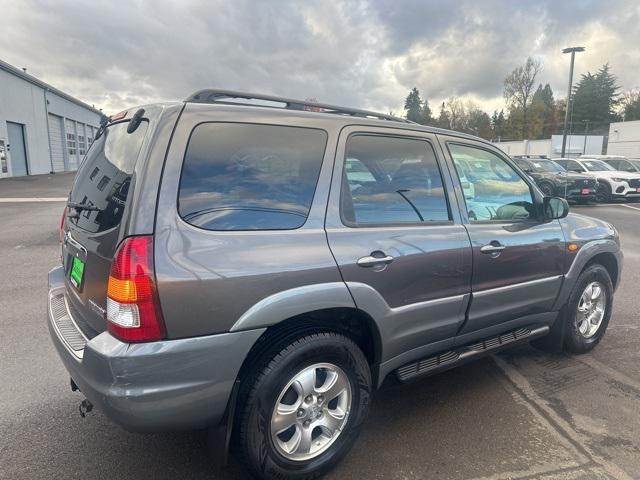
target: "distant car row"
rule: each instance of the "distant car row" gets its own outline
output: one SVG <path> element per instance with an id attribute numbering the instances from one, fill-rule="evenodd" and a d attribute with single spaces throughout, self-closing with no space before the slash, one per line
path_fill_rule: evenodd
<path id="1" fill-rule="evenodd" d="M 618 156 L 594 155 L 582 156 L 575 158 L 556 158 L 552 159 L 542 156 L 523 156 L 512 157 L 516 162 L 536 183 L 545 195 L 565 197 L 568 201 L 581 202 L 595 201 L 604 202 L 620 199 L 640 199 L 640 160 L 630 159 Z"/>

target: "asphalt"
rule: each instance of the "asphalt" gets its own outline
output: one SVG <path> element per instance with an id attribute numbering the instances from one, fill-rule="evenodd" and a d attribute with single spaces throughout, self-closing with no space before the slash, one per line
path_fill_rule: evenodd
<path id="1" fill-rule="evenodd" d="M 621 233 L 625 259 L 622 282 L 615 299 L 614 311 L 606 337 L 592 353 L 580 356 L 546 354 L 524 346 L 406 386 L 388 382 L 375 397 L 370 417 L 353 451 L 328 478 L 399 479 L 640 479 L 640 323 L 637 316 L 640 279 L 640 204 L 573 207 L 573 211 L 611 221 Z M 68 377 L 49 339 L 45 321 L 46 272 L 58 263 L 59 251 L 57 229 L 63 203 L 50 202 L 0 203 L 0 421 L 0 479 L 80 478 L 85 479 L 246 479 L 245 469 L 234 460 L 223 469 L 208 457 L 203 432 L 148 434 L 130 433 L 111 423 L 97 410 L 83 420 L 77 412 L 82 395 L 70 391 Z M 72 179 L 69 175 L 49 175 L 38 177 L 0 180 L 0 197 L 65 197 Z"/>

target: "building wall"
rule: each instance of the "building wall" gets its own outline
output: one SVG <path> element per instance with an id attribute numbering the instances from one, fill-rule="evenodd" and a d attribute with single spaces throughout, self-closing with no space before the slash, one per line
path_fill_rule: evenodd
<path id="1" fill-rule="evenodd" d="M 0 140 L 4 140 L 5 146 L 8 142 L 7 121 L 24 125 L 24 131 L 28 170 L 28 174 L 45 174 L 51 171 L 51 158 L 49 150 L 48 121 L 47 112 L 72 120 L 80 125 L 87 124 L 97 128 L 100 121 L 99 114 L 49 91 L 46 94 L 47 105 L 45 107 L 45 89 L 31 83 L 4 70 L 0 70 Z M 11 162 L 9 162 L 9 175 L 11 175 Z M 65 143 L 65 160 L 68 153 Z M 8 154 L 11 155 L 10 147 Z"/>
<path id="2" fill-rule="evenodd" d="M 636 121 L 610 123 L 609 138 L 607 150 L 607 155 L 621 155 L 630 158 L 640 159 L 640 120 Z"/>
<path id="3" fill-rule="evenodd" d="M 507 154 L 511 156 L 518 155 L 544 155 L 550 158 L 556 158 L 561 156 L 562 146 L 562 135 L 553 135 L 551 139 L 514 141 L 506 142 L 496 142 L 495 145 Z M 567 143 L 564 156 L 573 157 L 583 154 L 602 154 L 602 149 L 604 138 L 603 136 L 583 135 L 571 135 L 567 137 Z"/>

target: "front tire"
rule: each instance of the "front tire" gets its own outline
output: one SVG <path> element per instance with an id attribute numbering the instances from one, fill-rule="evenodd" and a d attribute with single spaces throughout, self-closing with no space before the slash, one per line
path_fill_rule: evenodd
<path id="1" fill-rule="evenodd" d="M 606 183 L 600 182 L 596 192 L 596 201 L 602 203 L 610 202 L 612 198 L 612 191 L 610 185 Z"/>
<path id="2" fill-rule="evenodd" d="M 555 190 L 554 186 L 550 183 L 548 182 L 540 182 L 538 186 L 545 196 L 551 197 L 554 196 Z"/>
<path id="3" fill-rule="evenodd" d="M 291 342 L 282 348 L 265 355 L 255 371 L 242 381 L 243 386 L 239 398 L 239 453 L 252 474 L 259 478 L 270 479 L 292 479 L 301 480 L 314 479 L 326 473 L 340 461 L 353 445 L 368 413 L 372 387 L 369 365 L 363 353 L 353 341 L 340 334 L 325 332 L 308 334 Z"/>
<path id="4" fill-rule="evenodd" d="M 579 277 L 559 320 L 567 322 L 564 340 L 564 349 L 573 353 L 585 353 L 591 350 L 598 344 L 605 334 L 611 315 L 613 299 L 613 285 L 608 272 L 602 265 L 594 264 L 585 269 Z"/>

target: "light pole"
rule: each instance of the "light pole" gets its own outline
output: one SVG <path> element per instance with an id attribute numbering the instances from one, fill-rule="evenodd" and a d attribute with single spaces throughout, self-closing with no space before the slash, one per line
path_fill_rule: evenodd
<path id="1" fill-rule="evenodd" d="M 585 51 L 585 47 L 570 47 L 562 50 L 562 54 L 571 53 L 570 69 L 569 76 L 568 90 L 565 113 L 562 148 L 561 157 L 564 158 L 565 156 L 567 136 L 567 130 L 569 114 L 571 104 L 572 84 L 572 80 L 574 67 L 575 53 Z"/>

